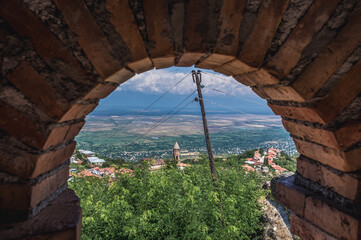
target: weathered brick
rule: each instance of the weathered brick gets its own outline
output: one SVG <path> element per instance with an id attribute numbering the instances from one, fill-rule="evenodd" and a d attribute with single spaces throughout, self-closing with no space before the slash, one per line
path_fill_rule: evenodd
<path id="1" fill-rule="evenodd" d="M 291 232 L 294 234 L 298 236 L 303 240 L 336 240 L 336 238 L 335 238 L 321 230 L 305 220 L 299 217 L 292 213 L 291 212 L 290 218 Z"/>
<path id="2" fill-rule="evenodd" d="M 129 69 L 123 68 L 122 69 L 118 71 L 109 77 L 104 80 L 106 82 L 113 82 L 119 84 L 123 83 L 135 75 L 134 72 L 127 70 Z"/>
<path id="3" fill-rule="evenodd" d="M 45 142 L 43 145 L 42 150 L 44 150 L 59 144 L 60 143 L 68 141 L 74 138 L 80 131 L 84 125 L 86 121 L 81 121 L 81 122 L 70 125 L 60 126 L 62 127 L 57 127 L 57 126 L 52 129 Z"/>
<path id="4" fill-rule="evenodd" d="M 277 200 L 300 216 L 303 216 L 307 191 L 304 190 L 293 183 L 294 179 L 294 176 L 292 176 L 285 178 L 281 178 L 277 181 L 276 185 L 275 196 Z"/>
<path id="5" fill-rule="evenodd" d="M 107 84 L 99 83 L 91 90 L 87 94 L 84 98 L 85 99 L 89 99 L 104 98 L 110 94 L 112 92 L 119 86 L 115 84 Z"/>
<path id="6" fill-rule="evenodd" d="M 357 148 L 346 152 L 341 150 L 339 150 L 325 146 L 314 143 L 307 142 L 293 137 L 298 152 L 310 158 L 320 162 L 333 168 L 346 172 L 350 172 L 358 170 L 361 168 L 361 162 L 359 161 L 359 157 L 361 153 L 361 148 Z"/>
<path id="7" fill-rule="evenodd" d="M 159 69 L 171 67 L 175 65 L 175 57 L 173 56 L 169 57 L 161 57 L 153 58 L 152 61 L 157 70 L 158 69 Z"/>
<path id="8" fill-rule="evenodd" d="M 184 52 L 181 56 L 176 66 L 183 67 L 190 67 L 194 65 L 201 57 L 205 55 L 205 53 L 198 53 L 188 52 Z"/>
<path id="9" fill-rule="evenodd" d="M 241 49 L 241 50 L 238 56 L 239 60 L 251 66 L 256 68 L 260 67 L 263 61 L 269 47 L 270 47 L 273 37 L 276 32 L 277 28 L 281 21 L 284 13 L 288 5 L 289 0 L 280 0 L 278 1 L 263 1 L 258 14 L 256 22 L 251 33 L 247 38 Z"/>
<path id="10" fill-rule="evenodd" d="M 76 119 L 78 119 L 84 117 L 94 110 L 98 104 L 98 103 L 94 104 L 74 104 L 62 117 L 59 121 L 60 122 Z"/>
<path id="11" fill-rule="evenodd" d="M 4 182 L 0 184 L 0 190 L 2 193 L 0 197 L 0 209 L 13 210 L 19 211 L 30 210 L 55 191 L 60 187 L 66 183 L 69 175 L 69 166 L 65 166 L 57 172 L 50 176 L 44 179 L 39 183 L 35 184 L 23 183 L 8 183 Z"/>
<path id="12" fill-rule="evenodd" d="M 197 60 L 205 54 L 207 50 L 207 47 L 205 39 L 207 39 L 208 23 L 208 4 L 206 0 L 192 0 L 185 2 L 184 24 L 183 35 L 183 50 L 184 52 L 181 56 L 176 66 L 191 66 L 195 64 Z"/>
<path id="13" fill-rule="evenodd" d="M 349 123 L 343 126 L 339 129 L 335 131 L 336 138 L 338 139 L 340 145 L 345 149 L 361 141 L 361 122 L 352 122 L 354 123 Z"/>
<path id="14" fill-rule="evenodd" d="M 354 50 L 358 46 L 361 44 L 361 32 L 359 26 L 361 19 L 360 11 L 354 15 L 348 23 L 338 34 L 332 41 L 304 71 L 291 85 L 304 99 L 308 100 L 312 98 L 330 77 Z"/>
<path id="15" fill-rule="evenodd" d="M 260 87 L 259 90 L 261 90 L 266 95 L 268 99 L 274 100 L 287 101 L 291 101 L 304 102 L 305 100 L 294 88 L 287 86 L 269 86 L 267 87 Z"/>
<path id="16" fill-rule="evenodd" d="M 296 65 L 300 59 L 304 49 L 312 40 L 313 35 L 321 29 L 329 18 L 332 13 L 335 9 L 340 0 L 320 0 L 314 2 L 308 10 L 304 16 L 290 34 L 285 42 L 278 51 L 266 65 L 266 68 L 271 70 L 275 74 L 282 78 L 286 76 Z"/>
<path id="17" fill-rule="evenodd" d="M 136 72 L 141 73 L 154 67 L 146 51 L 145 45 L 139 31 L 134 18 L 133 13 L 131 9 L 127 0 L 106 0 L 106 8 L 111 14 L 110 22 L 114 25 L 115 29 L 121 36 L 130 51 L 131 55 L 131 60 L 132 64 L 128 66 Z"/>
<path id="18" fill-rule="evenodd" d="M 104 78 L 108 77 L 120 69 L 121 65 L 119 61 L 111 55 L 112 49 L 108 41 L 99 27 L 96 23 L 89 10 L 83 1 L 79 0 L 54 0 L 55 3 L 61 12 L 65 20 L 70 27 L 77 35 L 79 44 L 82 48 L 98 73 Z"/>
<path id="19" fill-rule="evenodd" d="M 79 84 L 84 81 L 91 82 L 88 80 L 94 81 L 80 64 L 76 58 L 72 54 L 51 32 L 40 20 L 37 16 L 36 16 L 27 8 L 26 8 L 22 2 L 18 0 L 12 1 L 0 1 L 0 14 L 5 21 L 9 23 L 20 36 L 30 38 L 33 46 L 36 51 L 49 65 L 55 69 L 59 69 L 62 73 L 76 81 L 79 79 Z"/>
<path id="20" fill-rule="evenodd" d="M 40 108 L 44 110 L 48 115 L 57 117 L 58 118 L 62 116 L 69 106 L 57 93 L 53 87 L 36 71 L 34 69 L 28 62 L 24 61 L 10 74 L 7 75 L 7 79 L 8 79 L 27 97 Z"/>
<path id="21" fill-rule="evenodd" d="M 313 142 L 319 143 L 323 145 L 331 147 L 336 149 L 340 149 L 341 147 L 337 139 L 336 138 L 335 133 L 331 131 L 318 128 L 311 127 L 303 124 L 292 121 L 286 120 L 287 119 L 282 119 L 283 127 L 284 125 L 285 129 L 293 135 Z"/>
<path id="22" fill-rule="evenodd" d="M 239 82 L 248 86 L 257 86 L 278 84 L 280 83 L 279 79 L 278 79 L 270 74 L 265 70 L 264 69 L 260 69 L 260 70 L 247 73 L 240 74 L 235 76 L 232 76 Z"/>
<path id="23" fill-rule="evenodd" d="M 324 188 L 330 189 L 344 197 L 356 202 L 360 201 L 359 189 L 361 185 L 361 180 L 351 174 L 345 173 L 337 173 L 334 169 L 334 172 L 327 167 L 302 156 L 297 159 L 297 172 L 304 177 L 317 183 L 321 184 Z"/>
<path id="24" fill-rule="evenodd" d="M 168 1 L 162 0 L 147 0 L 143 1 L 144 15 L 147 27 L 147 32 L 149 41 L 152 42 L 152 48 L 149 49 L 150 56 L 154 64 L 157 69 L 162 68 L 169 67 L 174 65 L 174 51 L 173 42 L 171 36 L 171 31 L 170 20 L 168 12 Z"/>
<path id="25" fill-rule="evenodd" d="M 130 68 L 135 72 L 139 74 L 147 71 L 153 69 L 153 64 L 150 58 L 146 57 L 146 58 L 141 59 L 127 64 L 129 68 Z"/>
<path id="26" fill-rule="evenodd" d="M 339 239 L 359 239 L 360 235 L 359 234 L 361 224 L 360 223 L 360 213 L 354 212 L 351 214 L 350 210 L 348 210 L 331 202 L 324 198 L 318 198 L 311 196 L 306 199 L 306 203 L 304 217 L 310 222 L 319 227 L 336 238 Z"/>
<path id="27" fill-rule="evenodd" d="M 5 240 L 10 239 L 53 239 L 51 240 L 60 239 L 76 239 L 80 240 L 81 228 L 81 209 L 79 205 L 79 199 L 72 190 L 68 189 L 63 193 L 36 216 L 26 221 L 0 226 L 0 232 L 1 238 Z"/>
<path id="28" fill-rule="evenodd" d="M 317 110 L 326 122 L 331 122 L 337 115 L 341 113 L 344 108 L 349 105 L 354 98 L 361 92 L 361 82 L 359 77 L 361 74 L 361 62 L 356 63 L 350 71 L 339 81 L 337 83 L 329 92 L 326 97 L 321 100 L 316 106 Z M 337 101 L 334 100 L 337 99 Z"/>
<path id="29" fill-rule="evenodd" d="M 70 143 L 55 150 L 47 151 L 40 153 L 32 153 L 17 149 L 10 146 L 6 146 L 0 145 L 0 151 L 3 153 L 0 157 L 0 168 L 2 171 L 10 173 L 26 179 L 33 178 L 37 177 L 39 175 L 49 171 L 53 168 L 63 163 L 69 159 L 73 153 L 76 145 L 76 141 L 71 141 Z"/>
<path id="30" fill-rule="evenodd" d="M 234 59 L 234 57 L 232 56 L 220 54 L 214 53 L 196 65 L 196 67 L 200 68 L 211 69 L 212 69 L 219 66 L 224 64 Z"/>
<path id="31" fill-rule="evenodd" d="M 257 70 L 254 68 L 249 66 L 243 62 L 235 58 L 233 60 L 222 65 L 214 68 L 213 70 L 224 74 L 228 76 L 234 75 L 238 75 L 240 74 L 249 72 Z"/>
<path id="32" fill-rule="evenodd" d="M 28 116 L 0 102 L 0 111 L 2 116 L 0 120 L 0 129 L 8 133 L 16 138 L 22 142 L 41 149 L 42 144 L 46 138 L 46 134 L 37 123 L 37 122 Z"/>
<path id="33" fill-rule="evenodd" d="M 246 1 L 242 0 L 231 0 L 229 1 L 223 1 L 220 13 L 219 22 L 220 23 L 219 30 L 219 34 L 216 45 L 213 50 L 211 55 L 198 64 L 197 63 L 197 67 L 209 69 L 225 64 L 227 62 L 231 61 L 236 54 L 238 49 L 239 31 L 239 27 L 243 18 L 243 13 Z"/>
<path id="34" fill-rule="evenodd" d="M 325 124 L 325 122 L 320 116 L 314 108 L 304 107 L 284 106 L 276 105 L 268 103 L 268 105 L 276 115 L 280 115 L 280 116 L 298 120 L 313 122 L 324 124 Z"/>

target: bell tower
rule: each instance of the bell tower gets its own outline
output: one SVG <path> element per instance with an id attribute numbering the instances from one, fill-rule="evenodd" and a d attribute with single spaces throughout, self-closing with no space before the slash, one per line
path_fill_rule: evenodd
<path id="1" fill-rule="evenodd" d="M 177 161 L 179 164 L 180 158 L 180 148 L 177 142 L 176 142 L 173 148 L 173 159 Z"/>

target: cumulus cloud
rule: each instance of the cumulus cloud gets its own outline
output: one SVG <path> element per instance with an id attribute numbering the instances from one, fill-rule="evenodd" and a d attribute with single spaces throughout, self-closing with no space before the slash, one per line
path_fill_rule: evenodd
<path id="1" fill-rule="evenodd" d="M 173 86 L 184 77 L 186 78 L 174 88 L 172 89 L 171 93 L 176 94 L 188 94 L 195 90 L 196 86 L 193 82 L 191 74 L 187 76 L 188 72 L 177 72 L 164 69 L 159 70 L 153 70 L 140 74 L 136 75 L 132 78 L 118 87 L 117 91 L 130 91 L 152 93 L 163 93 Z M 229 77 L 219 74 L 203 71 L 202 78 L 203 76 L 202 83 L 205 87 L 202 91 L 208 95 L 224 95 L 221 93 L 213 90 L 213 88 L 232 95 L 255 95 L 250 88 L 239 83 L 231 77 Z"/>

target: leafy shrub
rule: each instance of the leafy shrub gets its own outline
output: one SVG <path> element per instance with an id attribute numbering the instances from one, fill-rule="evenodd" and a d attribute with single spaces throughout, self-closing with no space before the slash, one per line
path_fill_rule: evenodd
<path id="1" fill-rule="evenodd" d="M 182 171 L 175 168 L 164 169 L 154 172 L 149 171 L 145 168 L 138 168 L 132 176 L 122 175 L 115 181 L 111 183 L 103 179 L 93 178 L 76 178 L 70 185 L 81 199 L 81 206 L 83 210 L 82 239 L 257 239 L 263 226 L 260 221 L 262 212 L 258 200 L 264 193 L 260 186 L 261 177 L 253 173 L 245 174 L 241 166 L 219 169 L 218 192 L 214 188 L 207 163 L 192 166 Z M 218 193 L 220 193 L 222 199 L 223 213 L 219 207 Z M 220 219 L 224 217 L 225 227 L 223 228 Z"/>

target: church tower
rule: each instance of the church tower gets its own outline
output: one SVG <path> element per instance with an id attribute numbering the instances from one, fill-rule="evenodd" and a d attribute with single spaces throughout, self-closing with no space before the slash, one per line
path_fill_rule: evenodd
<path id="1" fill-rule="evenodd" d="M 180 148 L 177 142 L 176 142 L 173 148 L 173 159 L 177 161 L 179 164 L 180 160 Z"/>

